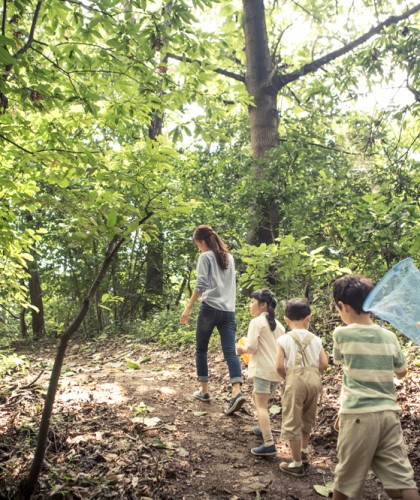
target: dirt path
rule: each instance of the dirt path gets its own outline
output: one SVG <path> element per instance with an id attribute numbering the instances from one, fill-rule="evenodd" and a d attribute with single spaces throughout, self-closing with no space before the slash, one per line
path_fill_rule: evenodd
<path id="1" fill-rule="evenodd" d="M 57 397 L 44 468 L 35 498 L 96 499 L 108 498 L 129 499 L 153 498 L 158 499 L 322 499 L 314 490 L 314 485 L 324 485 L 332 480 L 335 461 L 336 434 L 331 427 L 337 411 L 339 380 L 334 370 L 325 376 L 323 402 L 319 413 L 318 426 L 311 440 L 312 464 L 304 478 L 293 478 L 280 473 L 278 466 L 281 461 L 290 457 L 286 444 L 279 441 L 280 415 L 272 415 L 278 453 L 275 458 L 260 458 L 252 455 L 249 450 L 261 442 L 250 432 L 257 422 L 250 396 L 252 388 L 247 380 L 243 389 L 249 401 L 237 414 L 228 417 L 224 413 L 229 395 L 229 384 L 226 366 L 219 352 L 211 353 L 209 358 L 212 402 L 206 404 L 190 397 L 196 388 L 192 348 L 170 351 L 139 344 L 132 337 L 81 344 L 75 342 L 69 348 Z M 46 387 L 55 352 L 55 346 L 45 345 L 31 349 L 23 349 L 30 365 L 25 375 L 10 374 L 3 380 L 0 395 L 3 403 L 0 408 L 0 498 L 13 498 L 13 491 L 30 463 Z M 413 464 L 418 469 L 420 458 L 418 454 L 418 413 L 417 384 L 415 378 L 400 389 L 407 405 L 403 421 Z M 364 499 L 386 498 L 374 477 L 369 477 L 364 492 Z M 43 367 L 46 371 L 34 385 L 24 389 L 40 372 Z M 280 404 L 277 398 L 272 401 L 273 411 Z M 17 385 L 12 392 L 6 388 Z"/>

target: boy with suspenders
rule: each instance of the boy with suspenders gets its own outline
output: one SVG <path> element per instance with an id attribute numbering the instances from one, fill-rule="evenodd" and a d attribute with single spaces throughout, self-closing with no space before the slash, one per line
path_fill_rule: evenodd
<path id="1" fill-rule="evenodd" d="M 284 319 L 291 329 L 289 333 L 278 338 L 276 366 L 278 372 L 285 381 L 284 393 L 282 397 L 282 417 L 281 438 L 289 441 L 293 459 L 291 463 L 285 462 L 280 463 L 280 470 L 284 473 L 299 477 L 304 475 L 304 465 L 309 462 L 307 449 L 311 430 L 315 422 L 318 400 L 322 390 L 321 373 L 328 367 L 328 358 L 322 346 L 321 339 L 308 331 L 311 315 L 310 305 L 303 299 L 290 299 L 286 305 Z"/>

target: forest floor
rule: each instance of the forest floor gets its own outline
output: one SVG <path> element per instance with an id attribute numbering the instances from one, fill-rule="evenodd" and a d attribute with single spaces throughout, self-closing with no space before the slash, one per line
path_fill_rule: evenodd
<path id="1" fill-rule="evenodd" d="M 231 499 L 323 499 L 314 489 L 331 483 L 336 462 L 336 433 L 332 427 L 337 413 L 341 376 L 332 366 L 324 376 L 324 390 L 316 427 L 310 442 L 311 464 L 303 478 L 288 477 L 279 471 L 279 462 L 291 458 L 287 445 L 278 439 L 281 419 L 279 394 L 271 402 L 272 422 L 277 445 L 277 457 L 261 458 L 251 454 L 249 449 L 261 443 L 251 432 L 257 420 L 251 399 L 252 385 L 246 378 L 243 389 L 248 401 L 237 414 L 230 416 L 224 414 L 230 394 L 226 365 L 219 350 L 209 354 L 212 402 L 206 403 L 195 400 L 191 394 L 198 388 L 195 379 L 194 352 L 192 346 L 169 351 L 159 346 L 144 346 L 130 336 L 117 339 L 71 342 L 66 355 L 48 438 L 48 447 L 34 499 Z M 38 428 L 51 368 L 56 352 L 56 345 L 50 342 L 32 345 L 15 344 L 15 354 L 26 357 L 26 370 L 9 371 L 0 382 L 0 499 L 14 499 L 18 482 L 27 475 L 36 443 Z M 420 457 L 419 436 L 420 418 L 418 393 L 420 374 L 412 361 L 410 375 L 397 386 L 398 400 L 403 409 L 402 424 L 411 462 L 416 472 L 416 481 L 420 485 Z M 387 499 L 376 477 L 369 475 L 363 493 L 363 499 Z"/>

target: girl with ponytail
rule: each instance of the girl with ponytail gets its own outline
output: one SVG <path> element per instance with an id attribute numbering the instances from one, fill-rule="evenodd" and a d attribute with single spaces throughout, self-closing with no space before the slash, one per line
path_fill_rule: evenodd
<path id="1" fill-rule="evenodd" d="M 248 333 L 245 344 L 236 346 L 238 355 L 249 353 L 248 376 L 254 379 L 253 398 L 255 404 L 259 426 L 253 429 L 254 434 L 263 438 L 263 444 L 250 450 L 252 454 L 260 456 L 267 456 L 276 455 L 276 448 L 272 434 L 268 406 L 270 396 L 276 389 L 281 379 L 276 369 L 277 339 L 285 333 L 285 328 L 275 319 L 275 309 L 277 305 L 277 300 L 269 289 L 261 289 L 251 293 L 250 313 L 253 318 L 249 324 Z"/>
<path id="2" fill-rule="evenodd" d="M 222 349 L 229 371 L 232 388 L 231 400 L 225 414 L 231 414 L 240 409 L 246 400 L 241 392 L 242 377 L 240 363 L 235 350 L 236 330 L 235 305 L 236 301 L 236 281 L 234 259 L 221 239 L 211 227 L 206 225 L 200 225 L 196 229 L 191 240 L 200 252 L 197 264 L 197 279 L 194 291 L 180 319 L 181 324 L 186 324 L 195 301 L 200 300 L 201 304 L 196 327 L 196 360 L 197 378 L 202 388 L 194 393 L 195 398 L 204 402 L 210 402 L 210 396 L 208 390 L 208 367 L 207 356 L 209 341 L 215 327 L 219 330 Z"/>

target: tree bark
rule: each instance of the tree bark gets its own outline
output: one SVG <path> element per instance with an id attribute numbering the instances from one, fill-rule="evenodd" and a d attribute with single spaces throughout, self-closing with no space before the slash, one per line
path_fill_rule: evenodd
<path id="1" fill-rule="evenodd" d="M 163 237 L 161 231 L 158 237 L 160 239 L 151 241 L 148 245 L 146 259 L 146 273 L 145 294 L 145 298 L 143 306 L 143 317 L 146 317 L 157 306 L 156 302 L 159 297 L 160 301 L 163 294 L 163 259 L 164 245 L 162 239 Z"/>
<path id="2" fill-rule="evenodd" d="M 249 114 L 251 129 L 251 143 L 254 158 L 260 158 L 264 156 L 267 150 L 278 147 L 280 143 L 278 128 L 279 121 L 277 109 L 277 90 L 272 83 L 272 77 L 274 69 L 269 50 L 265 19 L 265 13 L 263 0 L 243 0 L 244 16 L 244 25 L 246 60 L 247 65 L 246 86 L 248 93 L 254 100 L 255 105 L 249 107 Z"/>
<path id="3" fill-rule="evenodd" d="M 27 324 L 26 326 L 25 316 L 26 310 L 23 306 L 20 311 L 20 317 L 19 315 L 20 323 L 20 327 L 22 338 L 27 339 L 28 337 Z"/>
<path id="4" fill-rule="evenodd" d="M 247 91 L 254 101 L 254 105 L 249 107 L 252 152 L 255 160 L 253 174 L 257 184 L 264 179 L 264 170 L 259 159 L 263 158 L 268 150 L 279 147 L 280 139 L 278 130 L 279 120 L 277 108 L 277 98 L 278 90 L 273 83 L 273 77 L 275 70 L 270 54 L 265 19 L 264 0 L 243 0 L 243 25 L 245 37 L 247 70 L 246 83 Z M 257 194 L 251 205 L 250 210 L 253 227 L 249 229 L 246 240 L 248 244 L 272 243 L 278 234 L 279 216 L 276 204 Z"/>
<path id="5" fill-rule="evenodd" d="M 271 59 L 266 28 L 264 0 L 243 0 L 243 25 L 246 47 L 246 62 L 247 66 L 246 85 L 247 91 L 254 101 L 254 106 L 249 107 L 252 152 L 255 159 L 263 158 L 268 151 L 279 146 L 277 96 L 279 91 L 288 84 L 308 74 L 313 73 L 330 62 L 348 53 L 378 34 L 386 27 L 408 18 L 420 10 L 420 3 L 399 16 L 391 16 L 356 39 L 340 48 L 317 59 L 288 74 L 281 75 Z M 246 239 L 248 244 L 272 243 L 277 236 L 280 220 L 276 200 L 270 200 L 257 195 L 250 208 L 252 224 Z M 264 178 L 263 163 L 255 162 L 254 171 L 256 183 Z"/>
<path id="6" fill-rule="evenodd" d="M 148 244 L 146 258 L 146 275 L 145 290 L 146 294 L 143 306 L 143 317 L 146 318 L 149 313 L 156 307 L 156 297 L 162 298 L 164 286 L 163 273 L 163 267 L 164 241 L 162 229 L 159 224 L 159 231 L 156 239 L 152 241 Z M 156 110 L 152 116 L 151 122 L 149 126 L 148 135 L 151 140 L 155 140 L 161 135 L 164 121 L 164 116 L 160 110 Z M 164 75 L 166 71 L 165 67 L 169 56 L 165 55 L 162 59 L 159 71 L 160 74 Z M 172 1 L 168 1 L 163 8 L 169 14 L 172 8 Z M 167 44 L 166 40 L 162 40 L 162 43 Z M 168 22 L 165 21 L 164 25 L 168 26 Z M 159 94 L 163 93 L 162 89 Z"/>
<path id="7" fill-rule="evenodd" d="M 42 292 L 41 284 L 39 274 L 37 269 L 31 269 L 31 275 L 29 281 L 29 292 L 31 304 L 37 308 L 37 310 L 31 308 L 32 320 L 32 326 L 33 338 L 37 340 L 45 336 L 45 324 L 43 303 Z"/>

